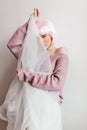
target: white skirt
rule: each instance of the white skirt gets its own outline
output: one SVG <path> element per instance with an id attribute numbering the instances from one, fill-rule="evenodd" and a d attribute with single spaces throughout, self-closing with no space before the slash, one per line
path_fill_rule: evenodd
<path id="1" fill-rule="evenodd" d="M 20 82 L 16 77 L 11 84 L 11 85 L 8 92 L 4 102 L 0 107 L 0 118 L 4 120 L 7 120 L 8 122 L 7 130 L 62 130 L 62 120 L 61 111 L 61 107 L 58 101 L 59 100 L 58 96 L 58 92 L 51 92 L 39 89 L 33 87 L 27 82 Z"/>

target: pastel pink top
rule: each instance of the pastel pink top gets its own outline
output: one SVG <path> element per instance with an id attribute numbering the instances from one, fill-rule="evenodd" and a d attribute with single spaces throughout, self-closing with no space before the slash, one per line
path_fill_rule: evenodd
<path id="1" fill-rule="evenodd" d="M 52 64 L 52 68 L 53 70 L 52 74 L 48 76 L 42 75 L 40 75 L 36 73 L 32 73 L 24 71 L 24 79 L 22 79 L 30 83 L 32 86 L 33 87 L 40 89 L 46 90 L 49 91 L 58 91 L 59 93 L 59 97 L 60 103 L 62 103 L 63 97 L 63 89 L 65 81 L 67 74 L 68 68 L 69 58 L 67 54 L 60 53 L 60 54 L 51 55 L 50 58 Z M 25 24 L 19 27 L 9 41 L 8 40 L 7 46 L 17 59 L 18 59 L 19 52 L 21 51 L 21 46 L 25 37 L 26 36 L 28 23 L 25 23 Z"/>

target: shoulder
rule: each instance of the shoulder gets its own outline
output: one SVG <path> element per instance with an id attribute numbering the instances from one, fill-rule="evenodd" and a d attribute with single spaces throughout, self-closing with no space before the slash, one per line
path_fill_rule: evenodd
<path id="1" fill-rule="evenodd" d="M 68 51 L 66 47 L 59 47 L 61 48 L 56 48 L 56 57 L 57 55 L 56 60 L 59 62 L 57 63 L 61 62 L 60 63 L 68 64 L 69 60 Z"/>
<path id="2" fill-rule="evenodd" d="M 66 47 L 59 47 L 61 48 L 56 48 L 56 52 L 54 53 L 59 54 L 63 54 L 68 55 L 68 51 Z"/>

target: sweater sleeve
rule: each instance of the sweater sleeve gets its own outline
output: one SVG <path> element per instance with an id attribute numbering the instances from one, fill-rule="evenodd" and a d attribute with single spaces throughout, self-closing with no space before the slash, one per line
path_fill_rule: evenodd
<path id="1" fill-rule="evenodd" d="M 61 90 L 63 87 L 66 77 L 68 66 L 68 55 L 64 55 L 66 54 L 62 55 L 60 55 L 62 56 L 58 58 L 55 63 L 55 67 L 52 74 L 50 75 L 45 76 L 47 75 L 40 75 L 36 73 L 26 72 L 24 69 L 24 80 L 30 83 L 32 86 L 33 87 L 45 90 L 52 91 L 61 91 Z"/>
<path id="2" fill-rule="evenodd" d="M 19 27 L 10 39 L 7 44 L 7 46 L 14 56 L 18 59 L 19 53 L 21 50 L 23 41 L 25 37 L 27 30 L 27 23 L 25 23 L 25 24 Z"/>

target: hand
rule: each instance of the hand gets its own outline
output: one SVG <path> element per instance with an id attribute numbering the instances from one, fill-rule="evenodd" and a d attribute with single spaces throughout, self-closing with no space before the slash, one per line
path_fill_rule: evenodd
<path id="1" fill-rule="evenodd" d="M 39 9 L 38 8 L 34 8 L 34 13 L 33 14 L 35 18 L 36 21 L 40 20 L 39 19 Z"/>
<path id="2" fill-rule="evenodd" d="M 20 81 L 24 81 L 24 74 L 22 70 L 23 69 L 17 69 L 16 72 L 18 76 L 18 78 Z"/>

